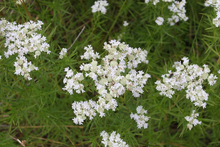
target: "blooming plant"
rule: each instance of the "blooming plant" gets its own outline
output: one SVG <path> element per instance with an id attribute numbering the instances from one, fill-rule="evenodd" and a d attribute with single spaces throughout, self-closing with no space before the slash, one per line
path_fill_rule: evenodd
<path id="1" fill-rule="evenodd" d="M 204 4 L 207 8 L 209 6 L 214 7 L 214 9 L 216 13 L 217 17 L 213 19 L 213 23 L 217 28 L 220 24 L 220 18 L 219 20 L 220 16 L 220 1 L 218 0 L 206 0 Z"/>
<path id="2" fill-rule="evenodd" d="M 144 129 L 148 128 L 148 123 L 146 123 L 149 119 L 150 117 L 143 115 L 146 114 L 147 114 L 147 110 L 145 110 L 144 111 L 143 106 L 138 106 L 136 109 L 137 113 L 135 114 L 131 113 L 130 115 L 131 119 L 133 119 L 137 122 L 137 126 L 139 129 L 143 127 L 144 127 Z"/>
<path id="3" fill-rule="evenodd" d="M 194 110 L 193 110 L 191 116 L 186 116 L 185 118 L 189 123 L 188 122 L 187 126 L 189 129 L 190 131 L 192 128 L 194 124 L 195 127 L 198 123 L 199 124 L 201 125 L 201 121 L 199 121 L 196 119 L 198 115 L 199 117 L 199 114 L 194 112 L 196 111 Z"/>
<path id="4" fill-rule="evenodd" d="M 115 40 L 111 40 L 108 45 L 105 41 L 104 45 L 104 49 L 108 51 L 109 54 L 102 58 L 102 62 L 99 66 L 96 60 L 100 58 L 99 54 L 95 53 L 91 45 L 90 46 L 83 48 L 87 51 L 81 57 L 81 59 L 86 59 L 88 60 L 92 58 L 92 62 L 88 64 L 83 63 L 80 67 L 81 70 L 85 72 L 85 76 L 92 78 L 95 84 L 97 91 L 99 95 L 97 103 L 93 101 L 87 102 L 74 102 L 72 107 L 76 116 L 77 117 L 73 119 L 75 124 L 81 124 L 87 118 L 84 116 L 89 116 L 91 120 L 97 111 L 100 115 L 98 116 L 102 117 L 105 116 L 104 110 L 112 109 L 114 112 L 118 104 L 115 99 L 124 94 L 126 90 L 131 91 L 134 97 L 139 97 L 144 92 L 143 88 L 147 81 L 150 76 L 149 74 L 146 74 L 142 71 L 136 71 L 135 68 L 137 68 L 138 64 L 142 62 L 146 64 L 149 62 L 146 58 L 148 52 L 139 48 L 133 48 L 126 44 Z M 84 78 L 82 73 L 73 74 L 73 71 L 66 68 L 65 70 L 67 73 L 63 81 L 67 85 L 62 89 L 68 91 L 71 95 L 75 89 L 77 93 L 84 92 L 83 88 L 84 86 L 78 82 L 83 80 Z M 86 105 L 82 104 L 86 103 Z"/>
<path id="5" fill-rule="evenodd" d="M 106 131 L 102 131 L 100 134 L 100 136 L 104 139 L 102 139 L 101 143 L 104 144 L 105 147 L 128 147 L 130 146 L 125 143 L 127 142 L 125 142 L 120 138 L 120 134 L 118 132 L 116 135 L 116 131 L 114 131 L 109 135 Z"/>
<path id="6" fill-rule="evenodd" d="M 125 27 L 129 25 L 130 24 L 126 21 L 124 21 L 123 26 L 125 26 Z"/>
<path id="7" fill-rule="evenodd" d="M 159 25 L 162 25 L 164 21 L 165 20 L 161 17 L 156 17 L 158 18 L 154 21 Z"/>
<path id="8" fill-rule="evenodd" d="M 203 90 L 202 85 L 205 80 L 208 80 L 210 86 L 215 85 L 217 77 L 213 74 L 209 74 L 210 70 L 207 65 L 203 65 L 204 69 L 195 64 L 189 65 L 189 60 L 186 56 L 182 58 L 182 63 L 180 62 L 175 62 L 173 66 L 176 70 L 176 72 L 169 71 L 169 74 L 162 75 L 161 77 L 163 78 L 162 81 L 158 80 L 154 83 L 157 84 L 156 90 L 160 91 L 160 95 L 164 95 L 172 99 L 172 95 L 176 92 L 173 90 L 177 90 L 179 91 L 186 88 L 186 98 L 192 100 L 190 101 L 195 103 L 193 105 L 205 108 L 207 104 L 206 103 L 205 101 L 208 101 L 208 97 L 209 95 Z"/>
<path id="9" fill-rule="evenodd" d="M 108 6 L 108 4 L 107 0 L 97 0 L 99 1 L 95 1 L 94 5 L 90 8 L 92 8 L 92 13 L 95 13 L 99 11 L 103 14 L 105 14 L 107 11 L 106 6 Z"/>
<path id="10" fill-rule="evenodd" d="M 63 59 L 64 55 L 65 57 L 67 53 L 67 49 L 66 48 L 62 48 L 61 52 L 59 53 L 60 55 L 59 54 L 59 59 Z"/>
<path id="11" fill-rule="evenodd" d="M 220 70 L 220 55 L 219 44 L 220 40 L 219 19 L 219 0 L 110 0 L 76 1 L 68 0 L 6 0 L 0 2 L 0 48 L 0 146 L 4 147 L 25 146 L 87 146 L 137 147 L 172 146 L 184 147 L 219 146 L 220 131 L 220 116 L 219 112 L 220 100 L 219 82 Z"/>
<path id="12" fill-rule="evenodd" d="M 186 98 L 191 100 L 190 101 L 196 106 L 206 108 L 207 103 L 204 101 L 208 101 L 208 98 L 209 94 L 205 92 L 202 85 L 204 81 L 204 80 L 208 80 L 210 86 L 215 85 L 217 77 L 213 74 L 209 74 L 211 70 L 209 69 L 207 65 L 203 65 L 204 69 L 195 64 L 189 65 L 189 60 L 187 57 L 183 57 L 181 62 L 175 62 L 173 66 L 176 70 L 176 72 L 169 71 L 169 74 L 162 75 L 162 83 L 159 79 L 154 83 L 157 84 L 156 90 L 161 91 L 159 95 L 164 95 L 170 98 L 174 95 L 175 91 L 173 90 L 177 90 L 179 91 L 186 88 Z M 194 109 L 191 116 L 186 116 L 185 119 L 190 122 L 186 126 L 191 130 L 194 124 L 195 127 L 197 124 L 201 124 L 201 120 L 200 123 L 197 119 L 193 119 L 200 115 L 198 115 L 198 113 L 194 114 L 195 110 Z"/>
<path id="13" fill-rule="evenodd" d="M 26 2 L 26 0 L 17 0 L 16 3 L 17 4 L 21 5 L 23 3 L 21 2 Z"/>
<path id="14" fill-rule="evenodd" d="M 8 50 L 4 52 L 5 57 L 8 58 L 12 55 L 17 54 L 16 61 L 14 62 L 15 70 L 15 74 L 24 76 L 24 78 L 29 80 L 33 79 L 30 76 L 29 72 L 33 71 L 34 70 L 38 70 L 38 67 L 35 67 L 32 63 L 27 61 L 27 59 L 25 55 L 34 53 L 34 57 L 37 58 L 41 53 L 42 52 L 47 52 L 47 54 L 50 54 L 49 48 L 49 44 L 46 43 L 46 37 L 42 36 L 35 31 L 41 30 L 41 26 L 43 25 L 43 21 L 38 21 L 37 23 L 32 21 L 22 24 L 17 25 L 16 22 L 11 23 L 4 19 L 0 19 L 0 28 L 1 26 L 0 35 L 4 37 L 5 37 L 6 40 L 3 47 L 8 48 Z"/>
<path id="15" fill-rule="evenodd" d="M 170 25 L 170 26 L 174 26 L 173 25 L 181 20 L 183 21 L 187 21 L 188 19 L 188 17 L 186 15 L 186 11 L 185 7 L 186 3 L 186 0 L 182 0 L 181 2 L 174 0 L 162 0 L 162 2 L 172 2 L 172 4 L 168 6 L 168 8 L 170 11 L 172 15 L 172 16 L 167 19 L 167 20 Z M 156 17 L 158 18 L 154 21 L 159 25 L 162 25 L 164 21 L 164 18 L 162 17 Z M 159 1 L 160 0 L 153 0 L 153 4 L 156 5 Z M 149 0 L 145 0 L 145 3 L 149 3 Z"/>

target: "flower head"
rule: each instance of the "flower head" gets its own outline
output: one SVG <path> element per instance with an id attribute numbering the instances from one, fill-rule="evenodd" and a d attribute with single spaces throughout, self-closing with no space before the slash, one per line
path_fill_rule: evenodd
<path id="1" fill-rule="evenodd" d="M 109 43 L 105 42 L 103 48 L 109 53 L 101 59 L 101 64 L 96 60 L 100 58 L 99 53 L 95 53 L 91 44 L 83 48 L 87 51 L 80 57 L 83 59 L 89 60 L 92 62 L 85 64 L 81 64 L 80 69 L 85 73 L 85 77 L 89 77 L 93 80 L 98 94 L 99 94 L 97 104 L 94 108 L 99 114 L 100 118 L 101 117 L 105 116 L 105 110 L 111 110 L 115 111 L 118 105 L 116 98 L 124 94 L 126 90 L 131 91 L 134 97 L 139 97 L 144 92 L 143 88 L 147 81 L 150 75 L 146 73 L 146 74 L 142 71 L 135 71 L 139 63 L 143 63 L 147 64 L 148 60 L 146 59 L 148 52 L 139 48 L 133 48 L 123 42 L 120 42 L 112 39 Z M 71 94 L 73 94 L 73 90 L 79 93 L 84 92 L 84 87 L 81 83 L 80 78 L 73 74 L 73 71 L 66 67 L 65 72 L 67 72 L 63 82 L 66 84 L 63 90 L 67 91 Z"/>
<path id="2" fill-rule="evenodd" d="M 125 27 L 129 25 L 130 24 L 126 21 L 124 21 L 123 26 L 125 26 Z"/>
<path id="3" fill-rule="evenodd" d="M 15 59 L 18 60 L 14 63 L 15 69 L 15 74 L 24 76 L 26 80 L 27 79 L 29 80 L 33 79 L 31 78 L 29 73 L 33 70 L 37 70 L 38 68 L 33 65 L 32 64 L 32 63 L 27 61 L 26 55 L 28 54 L 32 55 L 33 53 L 35 58 L 38 57 L 41 53 L 42 52 L 47 52 L 47 54 L 50 54 L 49 48 L 49 44 L 46 43 L 46 37 L 42 36 L 36 32 L 41 29 L 42 24 L 43 26 L 43 22 L 38 20 L 37 22 L 30 21 L 23 24 L 21 24 L 17 25 L 16 22 L 8 22 L 3 17 L 0 21 L 0 26 L 1 30 L 0 31 L 0 35 L 6 38 L 5 44 L 4 45 L 8 50 L 4 52 L 5 57 L 8 58 L 12 55 L 17 54 L 19 56 Z"/>
<path id="4" fill-rule="evenodd" d="M 154 83 L 157 84 L 156 90 L 160 91 L 160 95 L 164 95 L 172 99 L 172 95 L 175 93 L 174 90 L 178 90 L 179 91 L 183 89 L 186 89 L 186 98 L 193 102 L 195 106 L 197 106 L 205 108 L 206 106 L 206 102 L 208 99 L 209 94 L 206 93 L 202 86 L 202 83 L 206 80 L 208 81 L 211 86 L 216 83 L 217 76 L 210 74 L 210 70 L 207 65 L 203 65 L 204 68 L 200 67 L 199 66 L 195 64 L 189 65 L 189 60 L 187 57 L 183 57 L 182 60 L 184 62 L 174 62 L 173 68 L 177 68 L 175 72 L 171 71 L 170 70 L 168 74 L 162 75 L 163 80 L 159 81 L 159 80 Z M 169 75 L 173 74 L 172 75 L 172 76 Z"/>
<path id="5" fill-rule="evenodd" d="M 164 21 L 164 18 L 160 17 L 156 17 L 158 18 L 154 21 L 159 25 L 162 25 Z"/>
<path id="6" fill-rule="evenodd" d="M 125 143 L 127 142 L 125 142 L 120 138 L 120 134 L 118 133 L 115 132 L 117 131 L 114 131 L 109 135 L 105 130 L 101 132 L 100 135 L 103 139 L 102 140 L 101 142 L 105 145 L 105 147 L 109 146 L 107 147 L 128 147 L 130 146 Z"/>
<path id="7" fill-rule="evenodd" d="M 21 2 L 26 2 L 26 0 L 17 0 L 16 3 L 17 4 L 21 5 L 23 3 Z"/>
<path id="8" fill-rule="evenodd" d="M 61 52 L 59 53 L 60 55 L 59 54 L 59 59 L 63 59 L 64 55 L 65 57 L 67 53 L 67 49 L 66 48 L 62 48 Z"/>
<path id="9" fill-rule="evenodd" d="M 144 115 L 147 114 L 147 110 L 145 110 L 144 111 L 143 106 L 138 106 L 136 109 L 137 113 L 135 114 L 131 113 L 130 115 L 131 119 L 133 118 L 137 123 L 138 126 L 137 126 L 139 129 L 143 127 L 144 127 L 144 129 L 148 128 L 148 123 L 146 123 L 149 119 L 150 117 Z"/>
<path id="10" fill-rule="evenodd" d="M 109 5 L 108 4 L 107 0 L 97 0 L 99 1 L 95 1 L 94 5 L 90 8 L 92 8 L 92 13 L 95 13 L 99 11 L 103 14 L 105 14 L 107 10 L 105 7 Z"/>
<path id="11" fill-rule="evenodd" d="M 220 24 L 220 4 L 219 0 L 206 0 L 204 4 L 207 8 L 209 6 L 214 7 L 215 13 L 216 11 L 216 16 L 218 17 L 214 18 L 213 19 L 213 23 L 217 28 Z"/>
<path id="12" fill-rule="evenodd" d="M 162 2 L 172 2 L 172 4 L 168 6 L 168 9 L 172 12 L 172 16 L 167 19 L 169 20 L 167 20 L 170 25 L 173 26 L 173 25 L 181 20 L 186 21 L 188 20 L 188 17 L 186 15 L 186 11 L 185 7 L 186 3 L 186 0 L 182 0 L 181 2 L 174 0 L 162 0 Z M 159 25 L 162 25 L 164 21 L 165 20 L 161 17 L 156 17 L 158 18 L 154 21 Z M 155 6 L 159 1 L 160 0 L 158 0 L 151 0 Z M 150 0 L 145 0 L 145 3 L 149 3 Z"/>
<path id="13" fill-rule="evenodd" d="M 190 131 L 191 130 L 194 124 L 195 127 L 198 123 L 199 124 L 201 125 L 201 121 L 198 121 L 196 118 L 200 115 L 197 113 L 195 113 L 195 110 L 193 110 L 191 116 L 186 116 L 185 118 L 189 123 L 187 125 L 187 129 L 188 127 Z"/>

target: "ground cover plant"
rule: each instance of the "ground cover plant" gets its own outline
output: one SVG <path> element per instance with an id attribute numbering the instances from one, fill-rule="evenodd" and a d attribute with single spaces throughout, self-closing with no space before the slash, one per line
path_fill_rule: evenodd
<path id="1" fill-rule="evenodd" d="M 219 84 L 220 76 L 220 51 L 219 46 L 220 32 L 219 27 L 220 1 L 206 0 L 141 0 L 137 1 L 129 0 L 87 0 L 16 0 L 0 1 L 0 95 L 0 146 L 37 146 L 41 147 L 58 146 L 62 147 L 77 146 L 112 146 L 116 147 L 139 146 L 171 146 L 183 147 L 192 146 L 220 146 L 220 116 L 219 112 L 220 98 Z"/>

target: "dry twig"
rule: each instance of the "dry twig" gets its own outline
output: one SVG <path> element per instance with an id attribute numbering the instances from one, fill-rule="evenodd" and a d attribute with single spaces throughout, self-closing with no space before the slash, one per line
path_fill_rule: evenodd
<path id="1" fill-rule="evenodd" d="M 17 139 L 10 135 L 10 137 L 11 137 L 19 143 L 24 147 L 26 147 L 26 140 L 19 141 L 21 140 Z"/>

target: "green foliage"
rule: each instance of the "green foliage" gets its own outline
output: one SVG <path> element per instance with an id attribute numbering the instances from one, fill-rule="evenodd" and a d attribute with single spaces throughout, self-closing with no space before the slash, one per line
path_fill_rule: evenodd
<path id="1" fill-rule="evenodd" d="M 21 76 L 14 75 L 15 70 L 13 65 L 15 61 L 16 55 L 7 58 L 3 57 L 4 51 L 8 50 L 4 46 L 5 39 L 1 37 L 0 43 L 2 59 L 0 59 L 0 146 L 18 146 L 19 142 L 15 139 L 26 140 L 26 146 L 102 146 L 100 134 L 103 130 L 110 133 L 114 130 L 121 134 L 121 138 L 131 146 L 176 146 L 180 147 L 187 146 L 219 146 L 220 142 L 220 114 L 218 114 L 220 102 L 219 79 L 214 86 L 204 85 L 206 91 L 209 95 L 207 109 L 197 108 L 199 115 L 198 119 L 203 123 L 193 128 L 191 131 L 186 128 L 187 122 L 184 117 L 190 114 L 195 107 L 189 100 L 185 98 L 186 94 L 184 90 L 177 92 L 172 99 L 159 95 L 159 93 L 156 89 L 155 81 L 161 79 L 161 75 L 173 69 L 172 66 L 175 61 L 180 61 L 183 56 L 189 57 L 192 63 L 200 65 L 208 64 L 212 73 L 216 75 L 218 74 L 220 58 L 220 51 L 218 43 L 220 42 L 220 30 L 212 24 L 212 20 L 216 15 L 213 8 L 209 7 L 204 7 L 204 0 L 196 0 L 198 1 L 187 0 L 186 8 L 189 19 L 185 22 L 181 21 L 173 26 L 171 26 L 165 22 L 162 26 L 158 26 L 154 20 L 159 16 L 163 16 L 166 20 L 171 14 L 167 7 L 169 3 L 158 3 L 156 6 L 151 3 L 145 5 L 144 1 L 122 0 L 115 1 L 108 0 L 107 13 L 104 15 L 98 12 L 93 14 L 91 10 L 94 1 L 72 0 L 28 0 L 24 5 L 16 5 L 15 0 L 0 2 L 1 9 L 0 16 L 11 22 L 23 23 L 32 19 L 33 21 L 40 20 L 44 22 L 43 28 L 40 33 L 46 37 L 50 47 L 51 55 L 43 54 L 36 58 L 28 55 L 28 59 L 40 69 L 30 73 L 32 78 L 31 82 L 26 80 Z M 91 80 L 87 79 L 84 82 L 86 92 L 82 94 L 75 93 L 71 95 L 61 89 L 64 87 L 63 80 L 65 75 L 64 68 L 69 67 L 79 72 L 79 67 L 84 61 L 80 57 L 84 52 L 83 47 L 91 44 L 96 52 L 98 52 L 102 55 L 106 54 L 103 50 L 103 43 L 116 38 L 123 33 L 122 40 L 132 47 L 139 47 L 148 51 L 148 56 L 149 64 L 145 65 L 139 65 L 138 70 L 142 70 L 150 74 L 151 76 L 144 88 L 144 94 L 139 98 L 134 98 L 130 92 L 126 92 L 124 95 L 117 98 L 118 106 L 116 111 L 106 111 L 106 116 L 102 118 L 96 116 L 92 121 L 86 120 L 82 126 L 75 125 L 72 120 L 75 117 L 70 105 L 75 101 L 83 101 L 91 99 L 97 100 L 97 95 L 94 85 Z M 135 121 L 130 119 L 131 112 L 135 112 L 138 105 L 142 105 L 148 112 L 150 117 L 148 129 L 138 129 Z M 68 48 L 72 43 L 80 32 L 84 25 L 85 29 L 79 38 L 68 52 L 67 57 L 61 60 L 58 59 L 61 48 Z M 123 27 L 123 21 L 127 20 L 129 24 L 127 27 Z"/>

